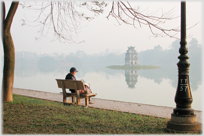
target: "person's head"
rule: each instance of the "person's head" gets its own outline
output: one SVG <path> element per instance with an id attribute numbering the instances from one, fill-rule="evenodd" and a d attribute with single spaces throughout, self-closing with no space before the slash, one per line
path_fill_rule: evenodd
<path id="1" fill-rule="evenodd" d="M 70 73 L 73 75 L 77 74 L 75 73 L 78 72 L 75 67 L 73 67 L 70 69 Z"/>

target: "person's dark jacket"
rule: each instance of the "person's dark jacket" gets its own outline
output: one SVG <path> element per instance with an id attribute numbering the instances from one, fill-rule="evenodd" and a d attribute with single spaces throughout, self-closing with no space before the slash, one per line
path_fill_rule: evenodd
<path id="1" fill-rule="evenodd" d="M 76 80 L 75 76 L 70 73 L 68 73 L 65 78 L 66 79 Z M 75 90 L 73 89 L 68 89 L 73 93 L 75 93 Z"/>

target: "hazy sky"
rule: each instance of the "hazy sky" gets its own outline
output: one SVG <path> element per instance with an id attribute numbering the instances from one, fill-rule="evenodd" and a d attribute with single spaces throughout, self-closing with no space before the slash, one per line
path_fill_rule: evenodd
<path id="1" fill-rule="evenodd" d="M 145 50 L 154 48 L 154 46 L 161 45 L 164 50 L 170 48 L 171 43 L 177 39 L 166 37 L 160 37 L 154 38 L 151 33 L 147 26 L 142 26 L 142 28 L 135 29 L 134 27 L 125 24 L 119 25 L 115 19 L 110 17 L 109 21 L 106 17 L 110 9 L 110 1 L 108 2 L 109 6 L 105 9 L 104 14 L 100 15 L 93 20 L 89 21 L 81 21 L 82 25 L 79 29 L 80 31 L 75 39 L 80 41 L 82 40 L 86 41 L 80 44 L 70 43 L 61 43 L 58 41 L 52 41 L 52 37 L 44 37 L 38 41 L 34 39 L 40 35 L 36 32 L 39 30 L 39 27 L 32 27 L 26 25 L 22 26 L 22 19 L 23 19 L 30 14 L 33 15 L 33 12 L 24 9 L 19 5 L 18 9 L 14 18 L 11 30 L 16 51 L 28 51 L 37 52 L 38 54 L 47 53 L 51 53 L 55 52 L 68 54 L 72 52 L 74 53 L 78 50 L 81 50 L 88 54 L 92 54 L 104 52 L 107 49 L 112 52 L 123 53 L 121 52 L 126 52 L 128 46 L 135 46 L 135 49 L 139 52 Z M 197 25 L 187 31 L 187 35 L 192 35 L 192 37 L 186 40 L 189 42 L 192 38 L 196 38 L 200 44 L 202 41 L 202 16 L 202 9 L 203 1 L 186 1 L 187 10 L 187 29 L 197 23 Z M 144 11 L 152 12 L 157 10 L 159 14 L 163 10 L 164 12 L 173 9 L 172 16 L 180 16 L 180 1 L 167 2 L 161 1 L 147 1 L 143 2 L 139 1 L 131 1 L 133 6 L 139 6 L 143 9 L 148 9 Z M 176 27 L 180 26 L 180 18 L 165 24 L 166 26 L 172 27 Z M 3 54 L 2 42 L 0 48 L 0 53 Z M 179 39 L 180 34 L 176 35 Z"/>

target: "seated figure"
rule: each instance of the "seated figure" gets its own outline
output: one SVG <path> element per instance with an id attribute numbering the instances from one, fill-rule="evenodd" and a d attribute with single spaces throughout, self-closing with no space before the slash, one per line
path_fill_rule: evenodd
<path id="1" fill-rule="evenodd" d="M 73 67 L 70 69 L 70 73 L 67 74 L 65 78 L 66 79 L 76 80 L 75 74 L 77 73 L 75 72 L 78 72 L 75 67 Z M 80 90 L 80 93 L 89 93 L 87 94 L 92 93 L 91 89 L 90 88 L 88 83 L 87 83 L 83 80 L 85 86 L 85 90 Z M 77 92 L 73 89 L 69 89 L 72 93 L 76 93 Z M 89 98 L 89 104 L 93 104 L 94 103 L 90 101 L 90 96 Z"/>

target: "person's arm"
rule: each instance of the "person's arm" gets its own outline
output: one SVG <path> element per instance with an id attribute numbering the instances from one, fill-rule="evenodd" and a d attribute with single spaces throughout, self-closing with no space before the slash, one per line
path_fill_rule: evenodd
<path id="1" fill-rule="evenodd" d="M 85 86 L 85 90 L 86 88 L 85 93 L 90 94 L 88 93 L 92 93 L 92 92 L 88 86 L 86 84 Z"/>

